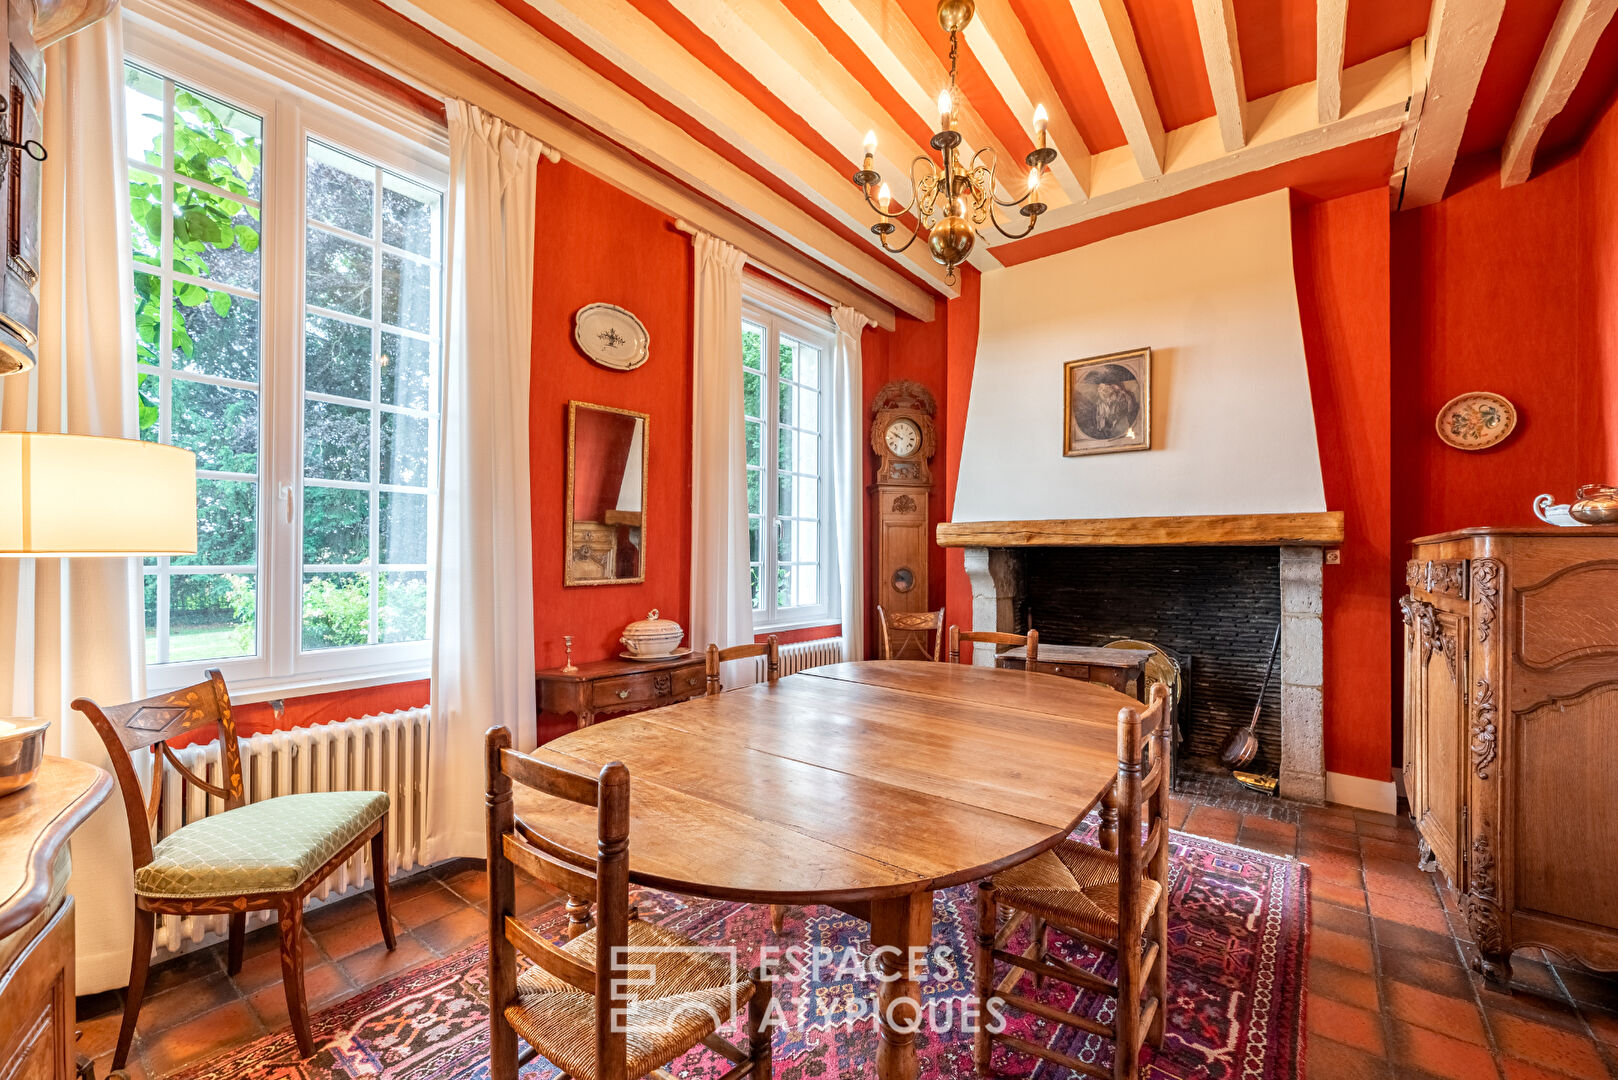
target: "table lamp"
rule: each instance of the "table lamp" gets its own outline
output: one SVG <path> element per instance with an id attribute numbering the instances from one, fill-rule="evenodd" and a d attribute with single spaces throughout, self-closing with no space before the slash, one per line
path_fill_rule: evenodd
<path id="1" fill-rule="evenodd" d="M 24 432 L 0 432 L 0 557 L 116 557 L 193 554 L 197 546 L 195 458 L 193 452 L 162 444 L 120 438 Z M 44 736 L 48 724 L 29 718 L 0 719 L 0 796 L 24 789 L 32 782 L 43 759 Z"/>

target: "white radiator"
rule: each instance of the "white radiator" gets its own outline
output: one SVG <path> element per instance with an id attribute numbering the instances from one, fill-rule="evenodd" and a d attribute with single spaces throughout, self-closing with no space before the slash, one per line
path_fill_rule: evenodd
<path id="1" fill-rule="evenodd" d="M 844 658 L 844 642 L 841 636 L 787 644 L 779 647 L 781 675 L 786 676 L 808 668 L 842 662 Z M 764 681 L 767 671 L 767 663 L 765 657 L 758 657 L 756 680 Z"/>
<path id="2" fill-rule="evenodd" d="M 265 733 L 240 740 L 245 798 L 250 803 L 285 794 L 328 791 L 379 790 L 389 794 L 388 843 L 389 876 L 395 876 L 421 865 L 421 845 L 425 835 L 425 801 L 429 764 L 429 709 L 417 708 L 339 722 Z M 166 768 L 163 774 L 164 794 L 155 837 L 159 840 L 187 823 L 224 810 L 224 802 L 189 783 L 176 769 Z M 226 916 L 158 916 L 154 943 L 159 951 L 181 952 L 200 942 L 225 936 L 228 928 Z M 317 902 L 367 886 L 372 878 L 368 843 L 311 894 Z M 176 756 L 203 780 L 223 787 L 220 746 L 217 741 L 176 750 Z M 248 927 L 272 920 L 274 912 L 249 912 Z"/>

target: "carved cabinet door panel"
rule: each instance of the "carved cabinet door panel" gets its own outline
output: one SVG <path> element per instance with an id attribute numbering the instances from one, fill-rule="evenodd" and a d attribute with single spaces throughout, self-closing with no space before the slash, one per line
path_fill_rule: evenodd
<path id="1" fill-rule="evenodd" d="M 1422 687 L 1421 642 L 1421 626 L 1418 622 L 1418 613 L 1422 611 L 1423 603 L 1411 595 L 1401 599 L 1401 607 L 1404 618 L 1403 759 L 1403 776 L 1411 817 L 1418 822 L 1425 811 L 1424 784 L 1425 761 L 1422 753 L 1425 699 Z"/>
<path id="2" fill-rule="evenodd" d="M 1416 823 L 1451 882 L 1464 881 L 1463 850 L 1460 844 L 1469 732 L 1468 684 L 1469 620 L 1464 616 L 1431 607 L 1423 621 L 1417 659 L 1420 667 L 1420 736 L 1424 766 L 1421 779 L 1422 807 Z"/>

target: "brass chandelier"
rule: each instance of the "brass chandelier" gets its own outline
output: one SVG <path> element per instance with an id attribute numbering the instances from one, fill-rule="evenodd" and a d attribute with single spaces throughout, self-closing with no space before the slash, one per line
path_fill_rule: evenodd
<path id="1" fill-rule="evenodd" d="M 997 194 L 997 155 L 991 147 L 980 148 L 964 164 L 958 155 L 962 137 L 955 127 L 960 98 L 956 85 L 958 36 L 975 15 L 975 0 L 937 0 L 937 19 L 950 38 L 948 84 L 938 97 L 939 131 L 930 138 L 930 145 L 942 155 L 942 167 L 925 155 L 918 155 L 910 165 L 911 201 L 894 209 L 890 189 L 873 167 L 876 143 L 874 130 L 865 137 L 863 167 L 852 176 L 868 203 L 881 217 L 871 228 L 885 250 L 898 255 L 924 234 L 932 258 L 946 268 L 946 282 L 955 283 L 957 267 L 969 257 L 979 231 L 989 225 L 1012 241 L 1029 235 L 1047 206 L 1038 198 L 1043 173 L 1059 154 L 1049 144 L 1045 106 L 1036 106 L 1033 119 L 1037 146 L 1024 159 L 1029 168 L 1026 192 L 1016 200 L 1002 200 Z M 1009 232 L 1001 223 L 995 208 L 1016 209 L 1027 221 L 1021 232 Z M 906 214 L 913 215 L 913 231 L 901 246 L 891 246 L 888 238 L 898 230 L 897 222 Z"/>

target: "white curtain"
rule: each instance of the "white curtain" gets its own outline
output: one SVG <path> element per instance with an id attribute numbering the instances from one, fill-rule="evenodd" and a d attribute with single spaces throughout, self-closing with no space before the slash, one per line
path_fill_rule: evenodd
<path id="1" fill-rule="evenodd" d="M 22 169 L 41 168 L 42 210 L 38 368 L 0 380 L 0 429 L 137 437 L 128 194 L 125 149 L 121 20 L 115 13 L 48 49 L 42 140 L 50 156 L 39 166 L 24 157 Z M 67 705 L 77 695 L 117 704 L 144 696 L 144 652 L 139 563 L 126 559 L 0 560 L 0 713 L 51 719 L 50 751 L 106 766 L 106 754 L 91 725 Z M 77 992 L 84 994 L 126 985 L 132 932 L 133 888 L 128 831 L 116 793 L 72 840 L 77 938 Z"/>
<path id="2" fill-rule="evenodd" d="M 741 337 L 743 254 L 733 246 L 699 230 L 694 237 L 694 321 L 692 478 L 693 494 L 690 644 L 699 650 L 711 642 L 726 647 L 753 641 L 743 403 L 743 358 Z M 736 663 L 723 676 L 726 687 L 752 682 L 752 664 Z"/>
<path id="3" fill-rule="evenodd" d="M 485 853 L 483 733 L 494 724 L 506 725 L 518 746 L 532 747 L 535 727 L 535 665 L 529 458 L 530 361 L 538 162 L 547 150 L 538 140 L 463 101 L 447 101 L 450 140 L 449 263 L 451 279 L 442 387 L 432 675 L 434 782 L 428 794 L 427 861 Z"/>
<path id="4" fill-rule="evenodd" d="M 845 657 L 852 660 L 865 659 L 864 499 L 862 470 L 866 432 L 862 399 L 861 333 L 871 320 L 847 306 L 834 306 L 832 316 L 836 329 L 836 348 L 830 383 L 831 421 L 829 435 L 832 459 L 832 508 L 838 572 Z"/>

